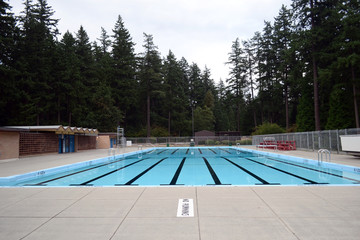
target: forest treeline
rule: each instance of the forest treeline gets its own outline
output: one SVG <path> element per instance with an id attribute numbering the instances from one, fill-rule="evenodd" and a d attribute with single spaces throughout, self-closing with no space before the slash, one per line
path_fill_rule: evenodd
<path id="1" fill-rule="evenodd" d="M 98 39 L 91 41 L 85 29 L 81 25 L 76 33 L 67 32 L 60 36 L 57 26 L 59 20 L 54 18 L 54 11 L 45 0 L 25 0 L 23 13 L 15 17 L 9 2 L 0 0 L 0 125 L 42 125 L 59 124 L 97 128 L 101 131 L 115 131 L 118 125 L 124 127 L 127 136 L 189 136 L 199 130 L 226 131 L 239 131 L 244 135 L 251 134 L 257 126 L 266 123 L 276 123 L 288 131 L 305 131 L 359 127 L 359 112 L 358 99 L 360 80 L 360 4 L 358 0 L 294 0 L 289 8 L 283 5 L 273 21 L 265 21 L 263 29 L 258 31 L 249 39 L 235 39 L 229 46 L 228 61 L 229 77 L 216 83 L 211 76 L 211 70 L 205 66 L 203 70 L 195 63 L 188 63 L 184 57 L 178 59 L 170 49 L 167 56 L 161 56 L 151 34 L 144 34 L 143 52 L 135 53 L 133 40 L 120 15 L 109 33 L 103 27 Z"/>

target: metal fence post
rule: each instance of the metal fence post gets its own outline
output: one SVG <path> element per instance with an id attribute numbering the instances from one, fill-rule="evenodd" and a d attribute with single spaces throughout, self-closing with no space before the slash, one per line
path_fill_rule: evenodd
<path id="1" fill-rule="evenodd" d="M 331 130 L 329 130 L 329 150 L 331 153 L 332 145 L 331 142 L 332 144 L 331 139 Z"/>
<path id="2" fill-rule="evenodd" d="M 310 149 L 309 142 L 309 132 L 307 132 L 307 145 L 308 151 Z"/>
<path id="3" fill-rule="evenodd" d="M 336 134 L 337 144 L 337 152 L 339 155 L 339 130 L 338 129 L 336 130 L 337 136 Z"/>
<path id="4" fill-rule="evenodd" d="M 314 132 L 312 132 L 312 138 L 313 148 L 313 152 L 315 150 L 315 146 L 314 137 Z"/>

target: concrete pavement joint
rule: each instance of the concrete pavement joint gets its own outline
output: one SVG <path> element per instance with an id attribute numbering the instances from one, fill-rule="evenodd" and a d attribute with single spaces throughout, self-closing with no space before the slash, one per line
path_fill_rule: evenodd
<path id="1" fill-rule="evenodd" d="M 20 240 L 25 238 L 30 235 L 34 232 L 39 229 L 43 226 L 49 222 L 57 216 L 72 206 L 78 202 L 82 199 L 84 198 L 94 191 L 95 191 L 95 187 L 94 189 L 91 190 L 93 191 L 90 191 L 86 194 L 75 201 L 67 207 L 62 210 L 53 216 L 51 217 L 46 221 L 42 224 L 26 235 L 24 237 L 20 238 Z M 45 188 L 44 191 L 46 190 Z"/>
<path id="2" fill-rule="evenodd" d="M 274 214 L 281 222 L 287 230 L 293 234 L 296 238 L 300 240 L 300 239 L 296 234 L 286 223 L 272 208 L 256 191 L 251 187 L 250 188 L 261 200 Z"/>
<path id="3" fill-rule="evenodd" d="M 138 198 L 137 198 L 132 206 L 127 213 L 123 218 L 122 220 L 112 235 L 109 239 L 109 240 L 113 239 L 113 238 L 125 220 L 134 207 L 137 203 L 143 194 L 146 189 L 145 187 L 142 192 L 139 194 Z"/>
<path id="4" fill-rule="evenodd" d="M 196 204 L 196 209 L 198 221 L 197 220 L 198 224 L 199 238 L 199 240 L 201 240 L 201 235 L 200 220 L 199 212 L 198 201 L 198 191 L 197 193 L 198 187 L 195 187 Z"/>

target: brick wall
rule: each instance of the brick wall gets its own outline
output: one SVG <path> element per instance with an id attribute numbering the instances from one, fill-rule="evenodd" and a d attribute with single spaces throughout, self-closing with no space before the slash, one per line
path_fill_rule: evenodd
<path id="1" fill-rule="evenodd" d="M 96 149 L 96 137 L 94 136 L 78 136 L 78 150 L 83 150 Z"/>
<path id="2" fill-rule="evenodd" d="M 110 147 L 110 140 L 109 136 L 104 135 L 102 136 L 98 136 L 97 141 L 97 149 L 109 149 Z"/>
<path id="3" fill-rule="evenodd" d="M 20 137 L 19 154 L 21 156 L 25 155 L 38 154 L 43 153 L 58 152 L 58 143 L 59 145 L 58 135 L 57 135 L 53 133 L 40 133 L 26 132 L 22 132 L 24 133 L 20 133 Z"/>
<path id="4" fill-rule="evenodd" d="M 19 132 L 1 132 L 0 130 L 0 160 L 16 158 L 20 157 L 19 156 Z"/>

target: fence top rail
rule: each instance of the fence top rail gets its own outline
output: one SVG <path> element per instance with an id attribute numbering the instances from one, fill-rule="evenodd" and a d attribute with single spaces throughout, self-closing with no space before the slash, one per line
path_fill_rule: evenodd
<path id="1" fill-rule="evenodd" d="M 346 135 L 350 134 L 350 132 L 356 132 L 356 134 L 360 134 L 360 128 L 352 128 L 348 129 L 344 129 L 328 130 L 313 131 L 303 132 L 297 132 L 281 133 L 271 134 L 255 135 L 251 136 L 256 138 L 258 137 L 263 138 L 269 136 L 281 136 L 294 135 L 298 135 L 312 133 L 317 134 L 333 132 L 338 132 L 343 131 L 347 134 Z"/>

